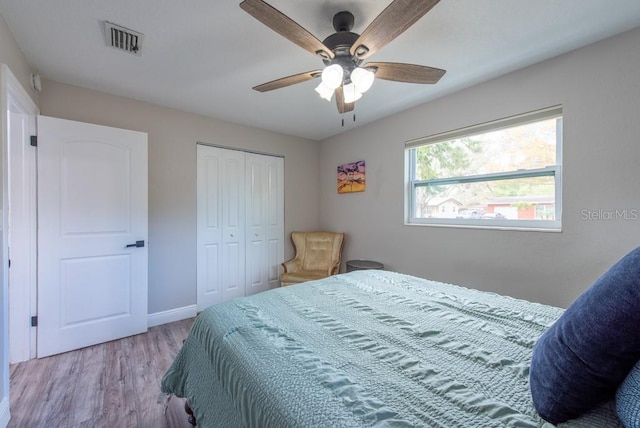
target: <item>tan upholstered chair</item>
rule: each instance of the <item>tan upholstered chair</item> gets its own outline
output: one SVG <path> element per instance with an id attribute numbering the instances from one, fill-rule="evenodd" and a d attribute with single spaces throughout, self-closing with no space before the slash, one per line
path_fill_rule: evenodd
<path id="1" fill-rule="evenodd" d="M 292 232 L 291 238 L 296 250 L 296 254 L 294 258 L 283 263 L 284 272 L 281 276 L 281 285 L 284 286 L 324 278 L 338 273 L 341 260 L 341 255 L 344 238 L 344 233 L 324 232 Z"/>

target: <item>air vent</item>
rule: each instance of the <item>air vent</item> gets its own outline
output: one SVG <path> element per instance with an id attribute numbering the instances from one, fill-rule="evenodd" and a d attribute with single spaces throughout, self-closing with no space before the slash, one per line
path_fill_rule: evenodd
<path id="1" fill-rule="evenodd" d="M 107 21 L 104 21 L 105 32 L 107 45 L 116 49 L 120 50 L 139 56 L 141 55 L 141 48 L 144 36 L 143 34 Z"/>

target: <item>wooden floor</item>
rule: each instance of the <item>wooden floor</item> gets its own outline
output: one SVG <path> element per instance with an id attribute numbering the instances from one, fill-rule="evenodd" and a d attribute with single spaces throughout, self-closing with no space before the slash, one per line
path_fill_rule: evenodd
<path id="1" fill-rule="evenodd" d="M 147 333 L 46 358 L 33 360 L 11 366 L 10 377 L 10 404 L 11 420 L 8 427 L 93 427 L 119 427 L 162 428 L 168 426 L 164 414 L 168 397 L 160 391 L 161 378 L 173 360 L 187 335 L 193 319 L 189 319 L 151 328 Z"/>

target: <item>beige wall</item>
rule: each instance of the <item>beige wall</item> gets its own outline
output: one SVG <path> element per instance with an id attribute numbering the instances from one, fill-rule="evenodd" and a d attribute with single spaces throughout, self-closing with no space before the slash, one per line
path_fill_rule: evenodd
<path id="1" fill-rule="evenodd" d="M 31 73 L 34 72 L 28 63 L 25 57 L 14 38 L 14 37 L 1 14 L 0 17 L 0 63 L 4 63 L 8 65 L 14 75 L 16 76 L 31 98 L 37 103 L 38 99 L 38 95 L 31 87 Z"/>
<path id="2" fill-rule="evenodd" d="M 287 238 L 292 230 L 317 228 L 319 224 L 318 156 L 320 147 L 317 142 L 247 127 L 98 92 L 47 80 L 43 82 L 40 104 L 42 115 L 147 132 L 149 140 L 149 314 L 195 304 L 196 298 L 196 141 L 203 142 L 285 156 L 285 233 Z M 293 251 L 288 238 L 284 256 L 291 256 Z"/>
<path id="3" fill-rule="evenodd" d="M 618 36 L 467 89 L 324 141 L 321 150 L 321 226 L 347 233 L 344 258 L 368 258 L 381 261 L 390 269 L 446 282 L 450 282 L 565 307 L 612 263 L 640 243 L 640 220 L 582 220 L 582 210 L 640 210 L 640 54 L 640 28 Z M 562 233 L 526 232 L 404 226 L 404 141 L 558 104 L 564 106 L 564 208 Z M 336 165 L 362 159 L 366 161 L 367 189 L 364 193 L 341 195 L 336 194 Z"/>

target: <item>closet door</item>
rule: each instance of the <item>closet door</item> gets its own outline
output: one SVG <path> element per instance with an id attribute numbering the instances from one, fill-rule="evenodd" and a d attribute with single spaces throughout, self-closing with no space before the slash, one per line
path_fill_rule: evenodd
<path id="1" fill-rule="evenodd" d="M 220 303 L 245 294 L 245 229 L 244 191 L 245 163 L 243 152 L 198 145 L 197 150 L 197 310 L 201 311 L 214 304 Z"/>
<path id="2" fill-rule="evenodd" d="M 284 162 L 282 158 L 208 146 L 197 145 L 197 310 L 201 311 L 212 305 L 226 301 L 232 298 L 252 294 L 279 286 L 280 265 L 284 257 Z"/>
<path id="3" fill-rule="evenodd" d="M 278 157 L 246 153 L 246 197 L 246 294 L 248 295 L 279 286 L 280 263 L 284 260 L 284 208 L 283 159 Z"/>

